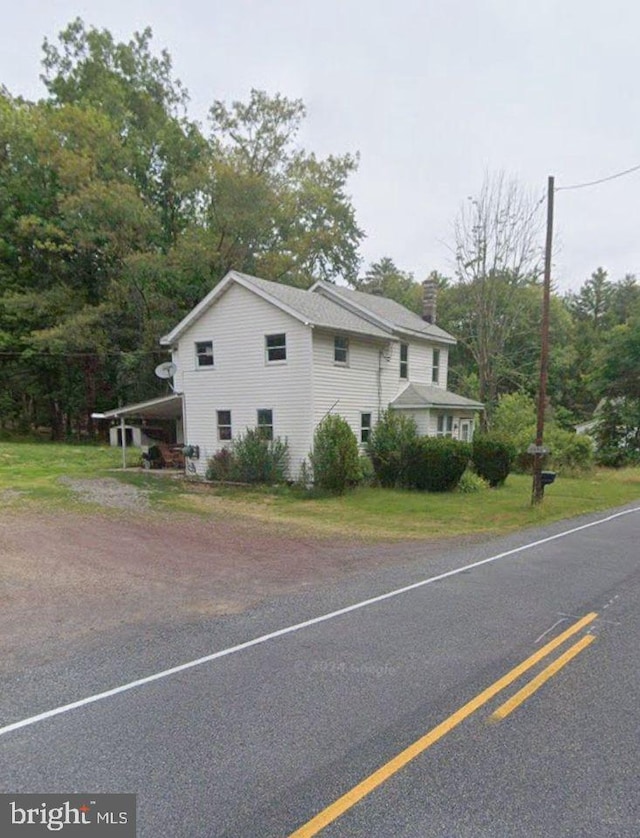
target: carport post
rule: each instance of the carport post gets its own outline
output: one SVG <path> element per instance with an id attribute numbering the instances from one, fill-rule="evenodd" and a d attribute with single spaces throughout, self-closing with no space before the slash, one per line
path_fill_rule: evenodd
<path id="1" fill-rule="evenodd" d="M 126 469 L 127 465 L 126 458 L 126 449 L 125 426 L 125 420 L 124 416 L 121 416 L 120 421 L 121 437 L 122 459 L 122 468 Z"/>

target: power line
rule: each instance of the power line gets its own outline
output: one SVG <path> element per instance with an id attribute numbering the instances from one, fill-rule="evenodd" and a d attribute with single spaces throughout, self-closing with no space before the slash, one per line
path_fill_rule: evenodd
<path id="1" fill-rule="evenodd" d="M 20 351 L 0 351 L 0 357 L 11 357 L 20 358 L 27 360 L 32 357 L 63 358 L 99 358 L 105 356 L 114 356 L 159 355 L 167 354 L 167 350 L 134 350 L 130 351 L 114 350 L 109 350 L 90 352 L 34 352 L 27 349 Z"/>
<path id="2" fill-rule="evenodd" d="M 573 190 L 593 186 L 616 179 L 640 170 L 640 164 L 633 167 L 609 176 L 597 180 L 566 186 L 555 187 L 555 192 L 562 191 Z"/>

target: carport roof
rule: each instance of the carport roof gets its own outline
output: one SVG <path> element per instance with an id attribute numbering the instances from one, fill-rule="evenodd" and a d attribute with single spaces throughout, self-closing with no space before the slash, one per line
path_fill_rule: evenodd
<path id="1" fill-rule="evenodd" d="M 119 419 L 129 417 L 129 418 L 176 419 L 182 417 L 182 395 L 178 394 L 173 394 L 166 396 L 157 398 L 143 402 L 122 406 L 112 410 L 106 411 L 97 418 Z"/>

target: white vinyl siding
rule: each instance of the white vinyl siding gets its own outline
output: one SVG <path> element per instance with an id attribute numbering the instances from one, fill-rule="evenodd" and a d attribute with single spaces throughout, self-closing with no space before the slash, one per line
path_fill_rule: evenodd
<path id="1" fill-rule="evenodd" d="M 368 341 L 351 335 L 349 339 L 349 365 L 336 364 L 334 360 L 334 335 L 314 329 L 313 336 L 313 420 L 314 428 L 330 412 L 341 416 L 347 420 L 357 439 L 361 440 L 361 414 L 371 412 L 373 425 L 377 421 L 379 410 L 379 368 L 382 400 L 381 407 L 385 408 L 398 392 L 397 365 L 393 376 L 391 362 L 382 357 L 386 346 L 383 342 Z"/>
<path id="2" fill-rule="evenodd" d="M 187 422 L 185 443 L 200 445 L 200 458 L 196 463 L 198 473 L 204 476 L 208 458 L 226 444 L 219 440 L 216 420 L 217 410 L 231 410 L 233 422 L 233 437 L 237 439 L 248 428 L 256 428 L 258 408 L 273 409 L 274 434 L 288 439 L 290 454 L 290 470 L 292 477 L 297 477 L 301 461 L 308 456 L 313 432 L 311 411 L 312 385 L 311 330 L 301 322 L 241 286 L 234 285 L 185 332 L 174 355 L 177 360 L 176 388 L 185 394 Z M 194 369 L 193 352 L 195 342 L 211 339 L 215 334 L 215 365 L 207 376 Z M 286 334 L 287 363 L 265 364 L 265 335 Z"/>

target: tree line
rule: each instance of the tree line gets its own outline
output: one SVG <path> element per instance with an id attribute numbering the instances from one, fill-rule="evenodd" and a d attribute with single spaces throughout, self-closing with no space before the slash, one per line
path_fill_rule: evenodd
<path id="1" fill-rule="evenodd" d="M 317 279 L 346 281 L 357 289 L 380 292 L 420 312 L 421 284 L 386 255 L 362 273 L 359 249 L 364 236 L 348 193 L 348 180 L 358 166 L 357 154 L 336 154 L 322 158 L 298 145 L 298 133 L 306 112 L 302 101 L 253 89 L 246 101 L 213 100 L 205 127 L 189 118 L 187 90 L 175 76 L 168 52 L 154 52 L 150 28 L 124 42 L 77 19 L 43 47 L 42 80 L 47 94 L 40 101 L 28 101 L 0 86 L 0 427 L 23 430 L 47 426 L 54 438 L 93 432 L 90 413 L 159 394 L 161 386 L 152 371 L 166 356 L 157 341 L 231 269 L 307 288 Z M 541 288 L 537 202 L 500 175 L 487 180 L 479 195 L 464 205 L 456 221 L 451 252 L 456 268 L 451 278 L 439 275 L 438 322 L 460 340 L 452 361 L 450 388 L 486 402 L 489 419 L 502 394 L 515 391 L 535 393 L 538 357 Z M 640 397 L 638 380 L 640 291 L 633 275 L 612 282 L 601 268 L 574 295 L 553 295 L 550 406 L 567 423 L 587 417 L 603 395 Z"/>

